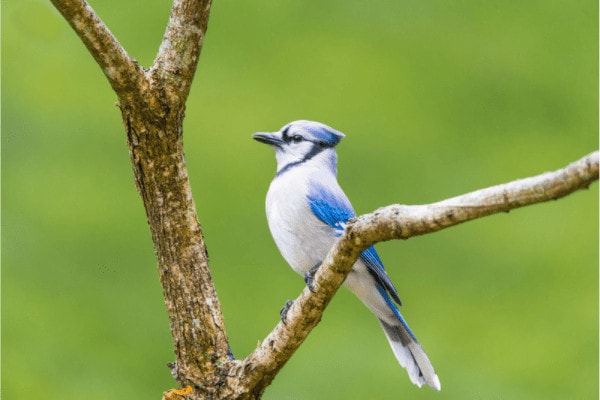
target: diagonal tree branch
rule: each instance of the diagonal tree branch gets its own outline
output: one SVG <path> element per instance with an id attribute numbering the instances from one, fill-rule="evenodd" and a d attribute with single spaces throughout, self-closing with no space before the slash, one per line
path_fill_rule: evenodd
<path id="1" fill-rule="evenodd" d="M 239 367 L 244 371 L 249 382 L 264 386 L 264 381 L 278 372 L 319 322 L 324 309 L 342 283 L 363 250 L 377 242 L 395 239 L 403 239 L 435 232 L 467 221 L 537 203 L 558 199 L 585 187 L 598 180 L 599 168 L 599 154 L 597 150 L 560 170 L 487 188 L 428 205 L 391 205 L 349 221 L 344 233 L 331 250 L 314 277 L 314 293 L 305 288 L 289 309 L 285 323 L 280 322 L 253 353 L 247 357 Z"/>
<path id="2" fill-rule="evenodd" d="M 410 206 L 394 205 L 383 208 L 371 214 L 358 218 L 349 228 L 368 243 L 396 239 L 404 239 L 433 232 L 471 220 L 489 215 L 560 198 L 587 187 L 593 182 L 598 180 L 599 168 L 599 154 L 597 150 L 559 170 L 479 190 L 428 205 Z"/>
<path id="3" fill-rule="evenodd" d="M 143 79 L 143 71 L 138 65 L 136 61 L 130 57 L 110 31 L 85 0 L 50 0 L 75 31 L 98 64 L 109 81 L 113 89 L 120 97 L 126 93 L 130 94 L 136 92 L 140 86 Z"/>

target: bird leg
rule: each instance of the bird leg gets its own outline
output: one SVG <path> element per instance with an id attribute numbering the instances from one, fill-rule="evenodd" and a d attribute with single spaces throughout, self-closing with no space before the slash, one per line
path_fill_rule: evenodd
<path id="1" fill-rule="evenodd" d="M 314 293 L 315 292 L 313 284 L 315 274 L 321 265 L 321 263 L 318 263 L 310 269 L 304 276 L 304 279 L 310 291 Z"/>
<path id="2" fill-rule="evenodd" d="M 287 322 L 287 314 L 290 308 L 294 302 L 293 300 L 288 300 L 280 312 L 281 320 L 282 321 L 285 326 Z"/>

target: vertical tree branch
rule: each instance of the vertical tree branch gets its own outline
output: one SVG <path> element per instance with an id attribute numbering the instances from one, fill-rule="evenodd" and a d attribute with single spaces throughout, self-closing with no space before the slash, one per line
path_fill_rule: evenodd
<path id="1" fill-rule="evenodd" d="M 172 103 L 177 104 L 185 103 L 195 72 L 207 28 L 211 0 L 175 0 L 172 8 L 168 25 L 156 58 L 150 71 L 150 76 L 168 86 L 172 89 L 168 95 L 173 97 L 168 100 Z"/>
<path id="2" fill-rule="evenodd" d="M 229 350 L 220 306 L 208 266 L 208 258 L 201 228 L 197 216 L 184 160 L 182 133 L 185 104 L 196 68 L 207 25 L 211 2 L 200 0 L 175 0 L 160 50 L 153 66 L 146 71 L 137 65 L 84 0 L 51 0 L 82 40 L 103 71 L 117 95 L 127 135 L 135 182 L 144 204 L 158 262 L 158 269 L 167 308 L 177 361 L 174 376 L 181 385 L 202 382 L 202 388 L 196 392 L 213 397 L 219 389 L 220 369 L 229 359 Z"/>
<path id="3" fill-rule="evenodd" d="M 207 25 L 210 1 L 175 0 L 169 22 L 155 63 L 148 71 L 149 90 L 144 103 L 121 106 L 126 127 L 136 183 L 144 201 L 159 264 L 159 273 L 171 326 L 177 360 L 173 374 L 181 385 L 203 382 L 199 393 L 214 393 L 219 389 L 220 369 L 229 359 L 229 349 L 221 309 L 211 277 L 205 244 L 195 208 L 184 158 L 182 131 L 185 104 L 194 74 Z"/>

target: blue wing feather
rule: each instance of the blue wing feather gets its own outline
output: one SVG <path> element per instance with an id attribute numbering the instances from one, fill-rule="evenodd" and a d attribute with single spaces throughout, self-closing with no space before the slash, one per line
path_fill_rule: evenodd
<path id="1" fill-rule="evenodd" d="M 321 186 L 317 186 L 307 197 L 310 208 L 317 218 L 329 226 L 336 230 L 337 236 L 341 235 L 348 220 L 356 215 L 347 197 L 342 193 L 336 196 L 329 190 Z M 361 253 L 360 259 L 364 262 L 369 272 L 376 281 L 397 303 L 402 305 L 396 289 L 385 271 L 383 264 L 374 247 L 371 246 Z"/>
<path id="2" fill-rule="evenodd" d="M 380 293 L 394 314 L 398 319 L 415 342 L 418 343 L 417 339 L 398 309 L 383 287 L 380 286 L 378 289 Z"/>
<path id="3" fill-rule="evenodd" d="M 312 211 L 319 219 L 337 231 L 337 235 L 341 235 L 347 221 L 356 215 L 345 195 L 340 196 L 336 196 L 330 191 L 318 185 L 307 197 L 307 200 Z"/>
<path id="4" fill-rule="evenodd" d="M 365 263 L 369 271 L 376 280 L 395 301 L 400 305 L 402 304 L 398 294 L 397 290 L 386 273 L 382 262 L 373 246 L 371 246 L 361 253 L 360 259 Z"/>

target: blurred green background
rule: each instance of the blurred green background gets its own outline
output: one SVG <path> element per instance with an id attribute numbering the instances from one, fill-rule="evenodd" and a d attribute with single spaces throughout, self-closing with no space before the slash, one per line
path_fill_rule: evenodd
<path id="1" fill-rule="evenodd" d="M 233 351 L 238 358 L 245 357 L 278 321 L 281 306 L 301 291 L 304 281 L 285 264 L 270 237 L 264 213 L 264 198 L 275 169 L 274 152 L 250 139 L 253 131 L 275 131 L 290 120 L 314 118 L 348 134 L 339 147 L 339 178 L 359 214 L 393 203 L 422 204 L 561 167 L 598 148 L 598 5 L 596 1 L 485 2 L 481 1 L 246 1 L 218 0 L 213 4 L 208 31 L 188 105 L 185 126 L 186 159 Z M 63 399 L 154 398 L 175 385 L 165 364 L 174 358 L 152 245 L 141 201 L 135 190 L 116 97 L 83 45 L 47 0 L 7 0 L 2 9 L 2 389 L 3 399 Z M 433 363 L 443 384 L 441 393 L 414 387 L 395 359 L 374 317 L 346 290 L 338 293 L 320 324 L 266 392 L 264 399 L 592 399 L 598 396 L 598 183 L 558 201 L 479 220 L 428 236 L 379 244 L 378 249 L 404 302 L 403 311 Z M 91 4 L 130 53 L 145 67 L 151 64 L 163 34 L 171 2 L 91 0 Z"/>

